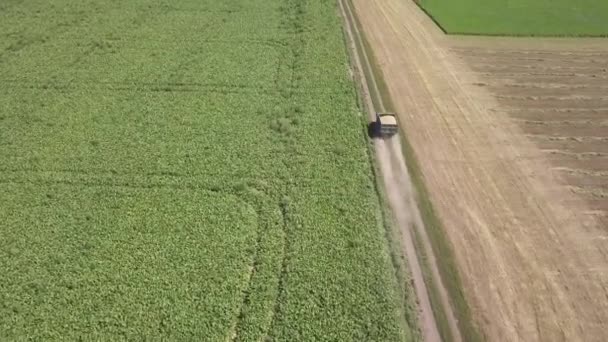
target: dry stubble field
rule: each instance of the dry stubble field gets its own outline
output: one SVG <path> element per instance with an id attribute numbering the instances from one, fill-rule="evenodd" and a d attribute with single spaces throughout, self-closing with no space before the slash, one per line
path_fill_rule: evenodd
<path id="1" fill-rule="evenodd" d="M 490 97 L 488 112 L 515 125 L 521 134 L 521 138 L 531 143 L 535 150 L 532 163 L 546 166 L 545 170 L 538 169 L 528 177 L 545 179 L 544 191 L 551 200 L 549 205 L 554 208 L 553 215 L 561 224 L 548 231 L 537 231 L 533 227 L 522 225 L 521 229 L 533 240 L 543 236 L 546 240 L 538 240 L 532 247 L 545 252 L 554 249 L 555 253 L 548 252 L 546 260 L 532 258 L 527 262 L 538 265 L 543 271 L 537 275 L 543 278 L 530 277 L 531 284 L 522 287 L 529 291 L 517 306 L 533 308 L 536 330 L 518 337 L 525 338 L 594 341 L 606 339 L 605 320 L 607 270 L 605 265 L 608 218 L 608 69 L 608 45 L 605 39 L 529 39 L 462 37 L 449 38 L 449 51 L 462 63 L 461 74 L 476 94 Z M 510 248 L 522 250 L 517 241 Z M 557 291 L 549 290 L 544 281 Z M 531 188 L 529 198 L 534 196 Z"/>
<path id="2" fill-rule="evenodd" d="M 451 50 L 461 57 L 478 76 L 481 82 L 473 85 L 488 89 L 502 107 L 496 110 L 497 115 L 505 114 L 520 126 L 527 138 L 536 144 L 551 162 L 551 171 L 557 173 L 571 192 L 578 195 L 586 208 L 584 215 L 596 217 L 604 228 L 608 228 L 608 42 L 604 39 L 589 40 L 583 39 L 550 39 L 466 38 L 454 38 Z"/>

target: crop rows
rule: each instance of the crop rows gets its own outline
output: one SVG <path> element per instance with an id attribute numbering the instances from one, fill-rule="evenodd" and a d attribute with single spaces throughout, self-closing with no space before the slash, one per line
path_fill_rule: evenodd
<path id="1" fill-rule="evenodd" d="M 388 341 L 409 339 L 392 273 L 354 88 L 347 72 L 347 56 L 333 0 L 182 1 L 138 0 L 129 2 L 60 0 L 51 2 L 30 0 L 0 4 L 0 94 L 0 260 L 0 339 L 87 340 L 130 339 L 210 340 L 295 340 Z"/>
<path id="2" fill-rule="evenodd" d="M 454 49 L 482 79 L 476 86 L 488 89 L 501 106 L 500 112 L 506 112 L 512 120 L 520 126 L 529 139 L 537 145 L 552 164 L 554 172 L 563 178 L 569 190 L 579 196 L 590 210 L 590 214 L 604 224 L 608 207 L 606 192 L 606 175 L 604 171 L 608 168 L 608 120 L 608 99 L 605 91 L 608 84 L 608 70 L 605 66 L 608 54 L 602 50 L 568 48 L 541 50 L 531 47 L 517 51 L 509 48 L 494 49 L 490 48 L 467 48 L 458 47 Z"/>

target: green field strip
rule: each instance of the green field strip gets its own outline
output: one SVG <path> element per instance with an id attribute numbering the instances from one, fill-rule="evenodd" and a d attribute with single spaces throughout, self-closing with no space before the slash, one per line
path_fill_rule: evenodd
<path id="1" fill-rule="evenodd" d="M 447 1 L 439 0 L 421 0 L 416 2 L 442 29 L 449 34 L 510 36 L 608 37 L 608 2 L 600 0 L 586 0 L 574 1 L 560 0 L 556 1 L 546 0 L 529 1 L 525 0 L 493 0 L 481 2 L 470 0 Z"/>

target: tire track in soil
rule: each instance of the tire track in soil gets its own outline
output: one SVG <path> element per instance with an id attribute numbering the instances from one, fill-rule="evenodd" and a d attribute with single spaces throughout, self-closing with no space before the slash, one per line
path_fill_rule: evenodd
<path id="1" fill-rule="evenodd" d="M 277 317 L 281 310 L 281 303 L 285 295 L 284 291 L 286 282 L 288 277 L 288 254 L 290 249 L 289 236 L 288 232 L 289 228 L 288 215 L 288 203 L 282 200 L 279 204 L 280 212 L 281 212 L 283 235 L 283 244 L 282 257 L 278 280 L 277 293 L 273 307 L 271 321 L 266 332 L 265 341 L 273 340 L 272 333 L 275 328 L 275 325 L 277 321 Z"/>
<path id="2" fill-rule="evenodd" d="M 285 53 L 279 61 L 273 82 L 277 88 L 280 80 L 280 69 L 284 58 L 289 60 L 287 67 L 288 82 L 287 86 L 283 89 L 276 89 L 278 96 L 282 96 L 287 100 L 292 100 L 294 95 L 299 94 L 299 90 L 295 80 L 296 78 L 296 68 L 302 47 L 301 31 L 296 30 L 301 24 L 304 11 L 302 9 L 303 4 L 300 1 L 295 4 L 287 0 L 284 5 L 285 16 L 289 16 L 292 9 L 295 13 L 293 18 L 284 29 L 288 30 L 292 30 L 290 39 L 283 44 L 286 48 Z M 276 294 L 272 307 L 270 320 L 264 330 L 262 340 L 267 341 L 273 340 L 272 334 L 276 326 L 277 318 L 281 310 L 281 303 L 285 295 L 284 291 L 286 282 L 288 277 L 288 256 L 290 248 L 289 231 L 289 221 L 288 216 L 289 208 L 289 185 L 285 176 L 277 175 L 285 184 L 278 205 L 282 221 L 281 227 L 282 231 L 282 245 L 280 268 L 278 273 L 278 277 Z M 247 294 L 244 298 L 231 339 L 231 341 L 240 341 L 240 334 L 241 324 L 245 316 L 244 312 L 247 308 L 250 302 L 250 296 L 251 283 L 248 283 L 249 288 Z M 287 156 L 288 143 L 281 141 L 278 146 L 281 155 Z M 255 252 L 257 258 L 262 238 L 262 232 L 259 233 Z M 282 164 L 285 170 L 289 170 L 290 166 L 285 158 L 277 162 Z M 251 276 L 252 276 L 258 261 L 254 258 Z M 290 8 L 292 4 L 295 8 Z"/>
<path id="3" fill-rule="evenodd" d="M 291 36 L 286 44 L 290 61 L 287 67 L 288 71 L 288 84 L 286 89 L 280 89 L 281 93 L 290 104 L 289 111 L 295 112 L 294 103 L 294 95 L 298 93 L 299 88 L 296 78 L 296 69 L 302 54 L 302 50 L 305 42 L 302 34 L 304 31 L 305 2 L 301 1 L 285 0 L 283 7 L 286 16 L 292 16 L 291 20 L 287 22 L 284 28 Z M 272 310 L 272 315 L 271 320 L 265 333 L 264 341 L 270 341 L 274 340 L 272 334 L 276 328 L 277 320 L 285 298 L 285 287 L 288 277 L 288 270 L 290 247 L 289 199 L 290 186 L 287 176 L 283 180 L 285 187 L 281 195 L 278 205 L 281 214 L 283 235 L 281 264 L 278 279 L 277 292 Z M 281 161 L 287 171 L 290 168 L 287 157 Z M 282 146 L 285 150 L 289 148 L 289 143 L 283 141 Z M 287 155 L 287 150 L 283 153 Z"/>
<path id="4" fill-rule="evenodd" d="M 245 313 L 250 302 L 252 283 L 256 270 L 259 265 L 260 248 L 262 239 L 262 227 L 260 227 L 258 219 L 255 246 L 253 247 L 252 260 L 248 268 L 246 279 L 246 283 L 243 292 L 243 296 L 235 322 L 233 326 L 230 330 L 229 336 L 231 341 L 238 341 L 241 329 L 243 319 L 245 318 Z M 256 214 L 259 216 L 259 210 L 256 210 Z"/>
<path id="5" fill-rule="evenodd" d="M 262 246 L 265 233 L 267 234 L 265 227 L 259 225 L 250 268 L 248 275 L 248 281 L 244 291 L 243 299 L 234 325 L 229 335 L 231 341 L 241 341 L 243 323 L 245 319 L 251 302 L 252 290 L 258 268 L 262 265 L 261 261 Z M 281 262 L 277 284 L 276 283 L 277 294 L 274 302 L 272 306 L 272 317 L 266 326 L 262 328 L 262 336 L 266 336 L 271 331 L 275 316 L 278 311 L 278 307 L 279 303 L 278 299 L 281 289 L 284 285 L 287 274 L 286 270 L 287 266 L 286 254 L 288 249 L 288 244 L 286 232 L 287 226 L 286 208 L 283 201 L 278 206 L 281 213 L 282 222 L 281 226 L 283 233 L 283 240 L 282 247 Z M 256 212 L 259 218 L 265 212 L 260 206 Z M 268 203 L 258 205 L 261 206 L 268 205 Z M 269 265 L 264 266 L 269 268 Z"/>

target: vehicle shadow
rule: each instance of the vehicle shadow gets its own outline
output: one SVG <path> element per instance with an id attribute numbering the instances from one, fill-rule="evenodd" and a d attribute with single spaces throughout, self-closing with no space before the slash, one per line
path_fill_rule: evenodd
<path id="1" fill-rule="evenodd" d="M 379 135 L 377 124 L 374 120 L 373 122 L 369 122 L 367 126 L 368 137 L 372 139 L 378 137 Z"/>

